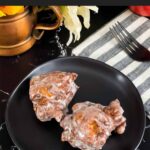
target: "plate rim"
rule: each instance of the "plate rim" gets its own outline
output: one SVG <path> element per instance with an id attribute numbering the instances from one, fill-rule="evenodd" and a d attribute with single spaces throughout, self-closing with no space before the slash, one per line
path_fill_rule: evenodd
<path id="1" fill-rule="evenodd" d="M 139 98 L 139 102 L 142 107 L 141 107 L 143 112 L 143 119 L 142 124 L 143 128 L 142 130 L 141 137 L 138 142 L 136 146 L 135 144 L 135 149 L 137 149 L 142 141 L 144 135 L 146 123 L 146 117 L 144 107 L 141 96 L 138 90 L 130 79 L 120 71 L 113 67 L 101 61 L 86 57 L 80 56 L 68 56 L 66 57 L 59 57 L 45 62 L 39 65 L 34 68 L 26 75 L 25 76 L 17 85 L 12 92 L 7 102 L 5 113 L 5 121 L 7 130 L 11 139 L 15 145 L 16 146 L 17 146 L 20 150 L 22 146 L 18 143 L 11 131 L 11 128 L 9 124 L 8 117 L 8 111 L 9 105 L 11 101 L 12 98 L 18 89 L 24 81 L 28 78 L 35 72 L 41 68 L 42 68 L 50 63 L 52 63 L 63 60 L 67 60 L 68 58 L 68 60 L 77 59 L 84 61 L 89 61 L 87 62 L 99 64 L 104 66 L 111 70 L 112 70 L 120 74 L 125 78 L 126 78 L 131 85 L 133 88 L 134 86 L 135 91 Z"/>

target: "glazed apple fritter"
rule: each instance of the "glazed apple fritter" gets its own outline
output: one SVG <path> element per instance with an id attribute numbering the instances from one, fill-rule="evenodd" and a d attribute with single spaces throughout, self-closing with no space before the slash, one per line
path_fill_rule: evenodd
<path id="1" fill-rule="evenodd" d="M 78 87 L 75 83 L 74 81 L 75 81 L 78 75 L 76 73 L 66 72 L 56 71 L 54 72 L 47 73 L 40 75 L 35 76 L 30 80 L 30 84 L 29 95 L 31 100 L 33 104 L 33 107 L 37 117 L 40 121 L 49 121 L 53 118 L 54 118 L 59 122 L 65 114 L 67 110 L 67 107 L 70 102 L 74 96 L 78 89 Z"/>
<path id="2" fill-rule="evenodd" d="M 103 106 L 103 105 L 90 102 L 86 101 L 87 102 L 78 103 L 76 104 L 72 107 L 73 113 L 69 115 L 66 115 L 64 119 L 62 120 L 60 124 L 61 126 L 64 130 L 61 137 L 62 141 L 66 141 L 70 143 L 73 147 L 76 147 L 82 150 L 97 150 L 102 149 L 103 145 L 107 142 L 106 141 L 111 134 L 112 130 L 118 133 L 119 134 L 123 134 L 125 130 L 126 124 L 126 119 L 123 115 L 123 110 L 120 104 L 119 100 L 114 100 L 107 106 Z"/>

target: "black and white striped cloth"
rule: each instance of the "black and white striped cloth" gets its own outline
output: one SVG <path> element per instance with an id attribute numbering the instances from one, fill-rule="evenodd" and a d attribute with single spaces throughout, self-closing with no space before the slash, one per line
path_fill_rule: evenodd
<path id="1" fill-rule="evenodd" d="M 72 53 L 77 56 L 83 56 L 88 57 L 102 61 L 111 66 L 112 66 L 120 71 L 130 78 L 130 79 L 134 84 L 137 88 L 142 97 L 143 103 L 147 102 L 150 98 L 150 62 L 139 62 L 132 59 L 124 52 L 112 35 L 108 29 L 118 21 L 122 23 L 125 28 L 143 45 L 150 50 L 150 21 L 149 19 L 145 17 L 141 17 L 133 13 L 129 10 L 127 10 L 115 18 L 103 27 L 101 28 L 89 37 L 74 49 L 73 49 Z"/>

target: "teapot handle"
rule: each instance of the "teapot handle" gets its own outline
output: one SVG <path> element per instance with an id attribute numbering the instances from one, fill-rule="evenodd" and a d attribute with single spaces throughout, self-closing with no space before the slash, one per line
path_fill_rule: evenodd
<path id="1" fill-rule="evenodd" d="M 53 24 L 38 23 L 36 24 L 34 28 L 33 37 L 38 40 L 43 36 L 44 32 L 44 30 L 54 30 L 58 28 L 61 24 L 62 20 L 62 16 L 59 6 L 49 6 L 49 7 L 56 15 L 57 19 L 55 23 Z M 42 31 L 39 31 L 40 30 Z"/>

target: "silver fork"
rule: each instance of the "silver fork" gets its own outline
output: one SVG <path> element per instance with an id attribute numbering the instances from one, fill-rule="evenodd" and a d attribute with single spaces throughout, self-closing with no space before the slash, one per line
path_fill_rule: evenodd
<path id="1" fill-rule="evenodd" d="M 116 22 L 114 26 L 113 25 L 111 29 L 110 27 L 110 30 L 113 35 L 118 41 L 120 45 L 130 57 L 136 60 L 141 61 L 146 61 L 150 60 L 150 52 L 135 39 L 123 26 L 120 22 Z"/>

